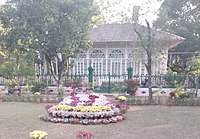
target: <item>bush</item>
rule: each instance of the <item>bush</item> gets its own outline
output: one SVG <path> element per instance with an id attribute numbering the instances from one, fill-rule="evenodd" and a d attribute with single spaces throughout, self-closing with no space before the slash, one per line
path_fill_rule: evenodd
<path id="1" fill-rule="evenodd" d="M 72 80 L 66 80 L 64 83 L 66 87 L 70 87 L 74 85 L 74 86 L 79 87 L 83 86 L 82 85 L 82 81 L 81 78 L 76 78 Z"/>
<path id="2" fill-rule="evenodd" d="M 170 97 L 173 98 L 180 98 L 180 99 L 184 98 L 188 98 L 192 97 L 192 94 L 191 94 L 187 92 L 186 93 L 183 86 L 180 86 L 176 87 L 176 89 L 172 92 L 170 92 Z"/>
<path id="3" fill-rule="evenodd" d="M 41 90 L 45 89 L 46 85 L 44 82 L 34 82 L 31 89 L 31 93 L 32 91 L 33 93 L 43 91 Z"/>
<path id="4" fill-rule="evenodd" d="M 179 85 L 182 84 L 180 85 L 184 84 L 185 78 L 186 78 L 185 75 L 181 75 L 181 74 L 178 75 L 172 72 L 168 72 L 164 77 L 164 81 L 165 80 L 168 87 L 176 87 L 176 85 Z"/>
<path id="5" fill-rule="evenodd" d="M 19 81 L 15 79 L 8 79 L 5 83 L 5 85 L 9 87 L 9 88 L 13 88 L 19 84 Z"/>
<path id="6" fill-rule="evenodd" d="M 126 89 L 124 88 L 126 88 L 123 82 L 111 82 L 110 85 L 110 92 L 114 92 L 121 93 L 125 92 Z M 104 93 L 109 91 L 109 83 L 107 82 L 103 82 L 101 86 L 97 87 L 99 86 L 95 86 L 94 88 L 94 92 L 104 92 Z"/>
<path id="7" fill-rule="evenodd" d="M 131 96 L 135 95 L 135 94 L 138 89 L 140 85 L 140 81 L 136 79 L 127 79 L 129 80 L 125 80 L 124 83 L 126 84 L 126 88 L 127 94 L 128 92 Z"/>

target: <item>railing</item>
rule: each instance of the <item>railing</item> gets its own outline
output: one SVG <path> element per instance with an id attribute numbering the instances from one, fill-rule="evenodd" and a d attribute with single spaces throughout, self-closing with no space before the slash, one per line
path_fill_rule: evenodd
<path id="1" fill-rule="evenodd" d="M 180 84 L 185 86 L 187 88 L 194 88 L 198 85 L 200 84 L 200 77 L 195 76 L 191 75 L 152 75 L 152 87 L 173 88 Z M 119 75 L 111 75 L 107 74 L 109 75 L 93 75 L 93 86 L 96 87 L 101 86 L 107 84 L 123 83 L 124 80 L 128 79 L 127 74 Z M 17 79 L 20 84 L 21 85 L 25 85 L 28 80 L 31 80 L 37 82 L 43 82 L 47 85 L 45 86 L 55 86 L 58 84 L 52 75 L 39 75 L 41 76 L 28 77 L 20 76 L 16 76 L 12 78 Z M 84 75 L 69 75 L 63 76 L 63 85 L 66 86 L 70 86 L 74 83 L 75 83 L 80 86 L 84 86 L 88 85 L 88 75 L 86 74 Z M 146 87 L 149 85 L 147 84 L 148 76 L 146 75 L 133 75 L 132 79 L 134 79 L 139 80 L 141 85 L 140 87 Z M 0 83 L 1 85 L 5 85 L 5 84 L 8 79 L 7 79 L 2 76 L 0 76 Z"/>

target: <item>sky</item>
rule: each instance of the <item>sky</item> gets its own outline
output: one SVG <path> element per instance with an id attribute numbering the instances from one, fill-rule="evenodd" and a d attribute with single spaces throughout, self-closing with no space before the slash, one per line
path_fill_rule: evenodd
<path id="1" fill-rule="evenodd" d="M 118 21 L 123 20 L 124 17 L 131 18 L 132 16 L 132 10 L 134 5 L 139 6 L 143 9 L 140 10 L 141 17 L 139 19 L 141 23 L 146 19 L 150 22 L 151 22 L 157 18 L 157 14 L 156 14 L 159 8 L 162 3 L 163 2 L 157 2 L 157 0 L 104 0 L 105 5 L 107 5 L 108 2 L 111 5 L 105 13 L 106 18 L 108 23 L 116 22 L 120 22 Z M 97 0 L 95 1 L 99 1 L 101 0 Z M 118 2 L 120 3 L 117 3 Z"/>
<path id="2" fill-rule="evenodd" d="M 151 22 L 157 18 L 156 12 L 159 8 L 161 4 L 161 2 L 157 2 L 157 0 L 107 0 L 103 0 L 104 4 L 103 4 L 104 6 L 107 5 L 108 2 L 111 6 L 104 14 L 105 17 L 107 22 L 110 23 L 118 22 L 125 19 L 123 19 L 124 17 L 131 18 L 132 16 L 132 11 L 133 5 L 141 6 L 144 9 L 139 13 L 142 14 L 142 15 L 139 20 L 140 20 L 141 24 L 145 21 L 143 20 L 146 19 L 150 22 Z M 0 0 L 0 4 L 4 4 L 6 0 Z M 150 1 L 150 4 L 145 4 L 149 1 Z M 121 16 L 122 14 L 123 16 L 123 17 Z M 98 1 L 100 0 L 95 0 Z"/>
<path id="3" fill-rule="evenodd" d="M 0 0 L 0 4 L 4 4 L 6 0 Z"/>

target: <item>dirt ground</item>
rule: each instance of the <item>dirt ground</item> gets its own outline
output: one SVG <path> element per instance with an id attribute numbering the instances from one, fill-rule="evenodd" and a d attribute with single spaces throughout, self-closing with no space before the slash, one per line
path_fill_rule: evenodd
<path id="1" fill-rule="evenodd" d="M 38 117 L 41 114 L 47 113 L 44 108 L 46 104 L 27 103 L 12 102 L 0 103 L 0 139 L 29 139 L 29 132 L 36 130 L 45 130 L 48 134 L 48 139 L 76 139 L 75 133 L 80 130 L 84 131 L 91 132 L 95 135 L 94 139 L 200 139 L 200 107 L 179 107 L 171 106 L 173 107 L 161 106 L 132 106 L 127 115 L 127 119 L 121 122 L 113 124 L 103 125 L 77 125 L 57 123 L 53 123 L 41 121 Z"/>

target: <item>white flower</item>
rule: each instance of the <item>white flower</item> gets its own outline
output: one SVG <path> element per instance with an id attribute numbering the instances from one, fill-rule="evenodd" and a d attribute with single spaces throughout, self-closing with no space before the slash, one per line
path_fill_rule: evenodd
<path id="1" fill-rule="evenodd" d="M 35 95 L 40 95 L 40 92 L 35 92 Z"/>

